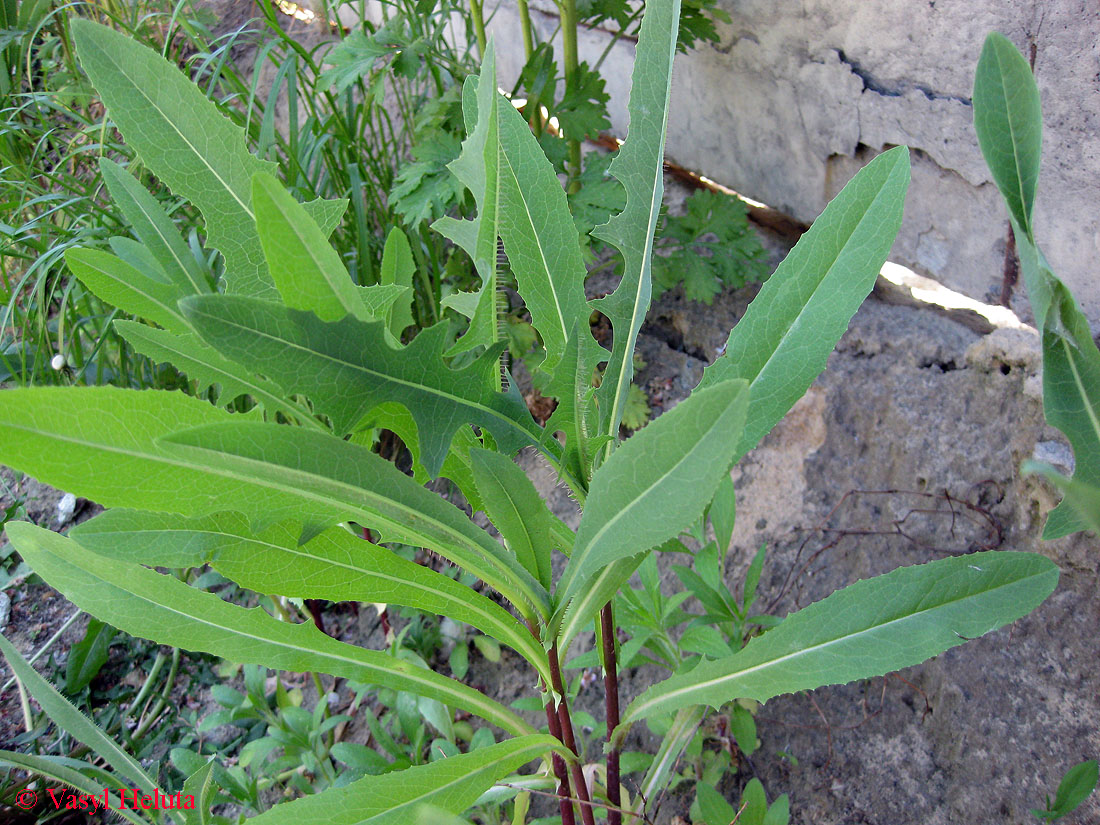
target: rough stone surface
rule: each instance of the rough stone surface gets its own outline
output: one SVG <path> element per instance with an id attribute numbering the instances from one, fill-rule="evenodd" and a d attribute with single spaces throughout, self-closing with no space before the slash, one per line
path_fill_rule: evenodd
<path id="1" fill-rule="evenodd" d="M 1100 194 L 1100 7 L 1087 0 L 1027 0 L 1015 3 L 973 2 L 969 0 L 779 0 L 720 0 L 733 22 L 721 26 L 721 43 L 677 57 L 668 138 L 669 158 L 809 223 L 858 168 L 882 149 L 903 144 L 914 149 L 913 179 L 904 223 L 891 257 L 979 300 L 999 293 L 1007 217 L 976 145 L 970 100 L 974 70 L 985 36 L 994 29 L 1003 32 L 1027 54 L 1032 42 L 1036 49 L 1035 69 L 1044 107 L 1044 154 L 1036 216 L 1038 238 L 1054 268 L 1076 294 L 1094 325 L 1100 318 L 1100 287 L 1096 278 L 1100 231 L 1093 217 Z M 634 45 L 620 40 L 603 66 L 612 98 L 612 127 L 621 137 L 627 130 L 625 110 Z M 504 79 L 511 83 L 523 62 L 514 7 L 505 3 L 493 18 Z M 580 58 L 595 61 L 607 44 L 608 32 L 584 32 L 580 40 Z M 551 37 L 557 21 L 550 13 L 533 16 L 542 38 Z M 1025 318 L 1029 313 L 1025 300 L 1013 307 Z"/>
<path id="2" fill-rule="evenodd" d="M 1063 577 L 1054 595 L 1038 611 L 1008 627 L 893 676 L 772 700 L 757 716 L 762 746 L 740 777 L 721 788 L 732 799 L 754 771 L 772 792 L 792 795 L 792 822 L 819 825 L 858 823 L 1025 823 L 1070 766 L 1100 751 L 1096 720 L 1100 711 L 1100 646 L 1095 631 L 1100 604 L 1095 581 L 1100 560 L 1093 537 L 1080 536 L 1044 544 L 1038 537 L 1046 513 L 1057 499 L 1043 483 L 1019 476 L 1019 464 L 1043 442 L 1064 443 L 1044 424 L 1037 384 L 1040 358 L 1034 330 L 999 328 L 984 336 L 935 309 L 894 305 L 870 299 L 857 314 L 824 373 L 785 419 L 732 471 L 738 493 L 738 522 L 727 562 L 728 581 L 740 581 L 756 547 L 768 546 L 762 597 L 780 616 L 847 584 L 904 565 L 984 549 L 1028 550 L 1046 554 L 1060 565 Z M 752 289 L 706 307 L 686 303 L 673 293 L 659 302 L 639 345 L 650 365 L 639 378 L 661 410 L 673 404 L 705 363 L 685 351 L 710 359 L 725 340 L 730 320 L 741 316 Z M 1076 817 L 1079 823 L 1099 821 L 1100 800 L 1091 800 Z M 648 674 L 627 675 L 631 691 L 655 676 Z M 682 811 L 675 799 L 662 818 Z"/>

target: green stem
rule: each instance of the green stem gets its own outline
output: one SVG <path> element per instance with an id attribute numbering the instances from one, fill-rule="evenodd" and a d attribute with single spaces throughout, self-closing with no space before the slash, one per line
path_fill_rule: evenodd
<path id="1" fill-rule="evenodd" d="M 128 708 L 121 718 L 132 716 L 146 701 L 153 688 L 155 682 L 159 676 L 161 670 L 166 660 L 163 650 L 159 650 L 153 664 L 141 688 Z"/>
<path id="2" fill-rule="evenodd" d="M 533 33 L 528 4 L 527 0 L 518 0 L 518 8 L 520 16 L 522 37 L 524 46 L 525 63 L 529 62 L 532 56 L 534 50 L 533 37 Z"/>
<path id="3" fill-rule="evenodd" d="M 479 59 L 483 59 L 487 45 L 487 41 L 481 0 L 470 0 L 471 17 L 473 22 L 479 50 Z"/>
<path id="4" fill-rule="evenodd" d="M 130 738 L 134 742 L 139 742 L 157 720 L 168 702 L 177 677 L 181 654 L 180 648 L 174 648 L 170 670 L 161 694 L 156 704 L 139 725 Z"/>
<path id="5" fill-rule="evenodd" d="M 429 318 L 423 315 L 418 319 L 420 328 L 424 328 L 438 322 L 440 319 L 438 307 L 439 299 L 436 292 L 436 288 L 431 277 L 431 263 L 426 257 L 421 243 L 412 243 L 412 249 L 417 266 L 417 273 L 422 285 L 427 310 L 430 314 L 430 323 L 428 323 Z M 422 227 L 421 234 L 426 233 L 426 229 Z"/>
<path id="6" fill-rule="evenodd" d="M 574 88 L 576 84 L 576 77 L 579 65 L 578 54 L 578 36 L 579 20 L 576 8 L 576 0 L 562 0 L 560 8 L 565 78 L 567 88 Z M 581 147 L 579 139 L 570 136 L 567 141 L 570 172 L 570 192 L 579 191 L 579 178 L 581 171 Z"/>
<path id="7" fill-rule="evenodd" d="M 638 20 L 641 16 L 644 10 L 644 4 L 629 18 L 625 25 L 621 26 L 613 35 L 602 53 L 593 66 L 593 70 L 598 72 L 615 45 L 627 32 L 631 24 Z"/>

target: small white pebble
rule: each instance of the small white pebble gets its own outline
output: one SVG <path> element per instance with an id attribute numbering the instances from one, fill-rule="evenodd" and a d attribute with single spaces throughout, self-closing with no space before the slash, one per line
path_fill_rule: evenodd
<path id="1" fill-rule="evenodd" d="M 63 526 L 69 522 L 75 512 L 76 506 L 76 498 L 74 494 L 65 493 L 57 504 L 57 523 L 59 527 Z"/>
<path id="2" fill-rule="evenodd" d="M 340 703 L 340 697 L 338 693 L 333 691 L 326 694 L 325 699 L 329 707 L 334 707 Z"/>
<path id="3" fill-rule="evenodd" d="M 64 356 L 60 353 L 54 355 L 51 360 L 51 367 L 56 371 L 60 371 L 67 365 Z"/>

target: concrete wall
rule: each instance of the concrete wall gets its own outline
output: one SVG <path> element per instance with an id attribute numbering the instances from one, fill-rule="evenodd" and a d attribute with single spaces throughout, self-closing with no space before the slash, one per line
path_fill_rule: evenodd
<path id="1" fill-rule="evenodd" d="M 913 148 L 913 179 L 902 229 L 891 258 L 975 298 L 996 301 L 1000 290 L 1007 219 L 976 144 L 970 99 L 974 69 L 985 35 L 996 28 L 1027 52 L 1033 42 L 1045 118 L 1044 151 L 1036 224 L 1040 242 L 1057 273 L 1069 284 L 1095 325 L 1100 321 L 1100 90 L 1100 2 L 1086 0 L 720 0 L 733 22 L 721 26 L 721 43 L 677 58 L 668 146 L 669 158 L 808 223 L 868 158 L 894 144 Z M 634 44 L 620 41 L 605 64 L 617 135 L 627 133 L 625 109 Z M 493 21 L 504 81 L 516 76 L 523 59 L 514 8 L 504 0 Z M 593 61 L 607 44 L 607 32 L 586 32 L 582 39 L 581 58 Z M 549 2 L 533 21 L 545 39 L 557 27 Z M 1018 296 L 1013 307 L 1029 318 L 1026 302 Z"/>

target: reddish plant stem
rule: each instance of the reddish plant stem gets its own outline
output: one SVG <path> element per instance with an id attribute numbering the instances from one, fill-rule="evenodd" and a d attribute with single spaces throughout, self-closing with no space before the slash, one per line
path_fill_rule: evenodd
<path id="1" fill-rule="evenodd" d="M 580 808 L 583 825 L 595 825 L 594 815 L 586 780 L 584 778 L 567 703 L 558 656 L 556 643 L 550 650 L 548 656 L 552 688 L 561 697 L 557 707 L 561 733 L 561 741 L 576 757 L 570 767 L 577 797 L 581 801 Z"/>
<path id="2" fill-rule="evenodd" d="M 611 601 L 601 609 L 601 630 L 605 673 L 604 677 L 607 737 L 608 742 L 612 740 L 612 735 L 620 720 L 616 652 L 616 633 Z M 608 808 L 608 825 L 622 825 L 622 813 L 618 810 L 621 806 L 620 771 L 620 748 L 613 747 L 608 750 L 607 761 L 607 793 L 609 804 L 614 807 Z"/>
<path id="3" fill-rule="evenodd" d="M 1011 301 L 1019 276 L 1019 259 L 1017 253 L 1014 232 L 1010 225 L 1007 233 L 1004 259 L 1001 298 L 1001 305 L 1007 308 L 1011 308 Z"/>
<path id="4" fill-rule="evenodd" d="M 558 782 L 559 807 L 562 821 L 562 825 L 575 825 L 574 809 L 570 800 L 571 796 L 567 769 L 563 757 L 555 751 L 552 755 L 552 762 L 553 770 Z M 561 728 L 554 701 L 549 701 L 545 708 L 550 735 L 561 740 Z"/>
<path id="5" fill-rule="evenodd" d="M 551 757 L 552 767 L 558 783 L 557 793 L 559 798 L 559 803 L 562 825 L 575 825 L 575 817 L 567 769 L 565 761 L 561 754 L 554 752 Z M 549 734 L 563 743 L 560 721 L 557 712 L 556 703 L 550 698 L 545 706 Z M 540 637 L 537 629 L 532 622 L 528 621 L 526 625 L 536 640 Z M 544 692 L 550 693 L 550 688 L 540 679 Z"/>

